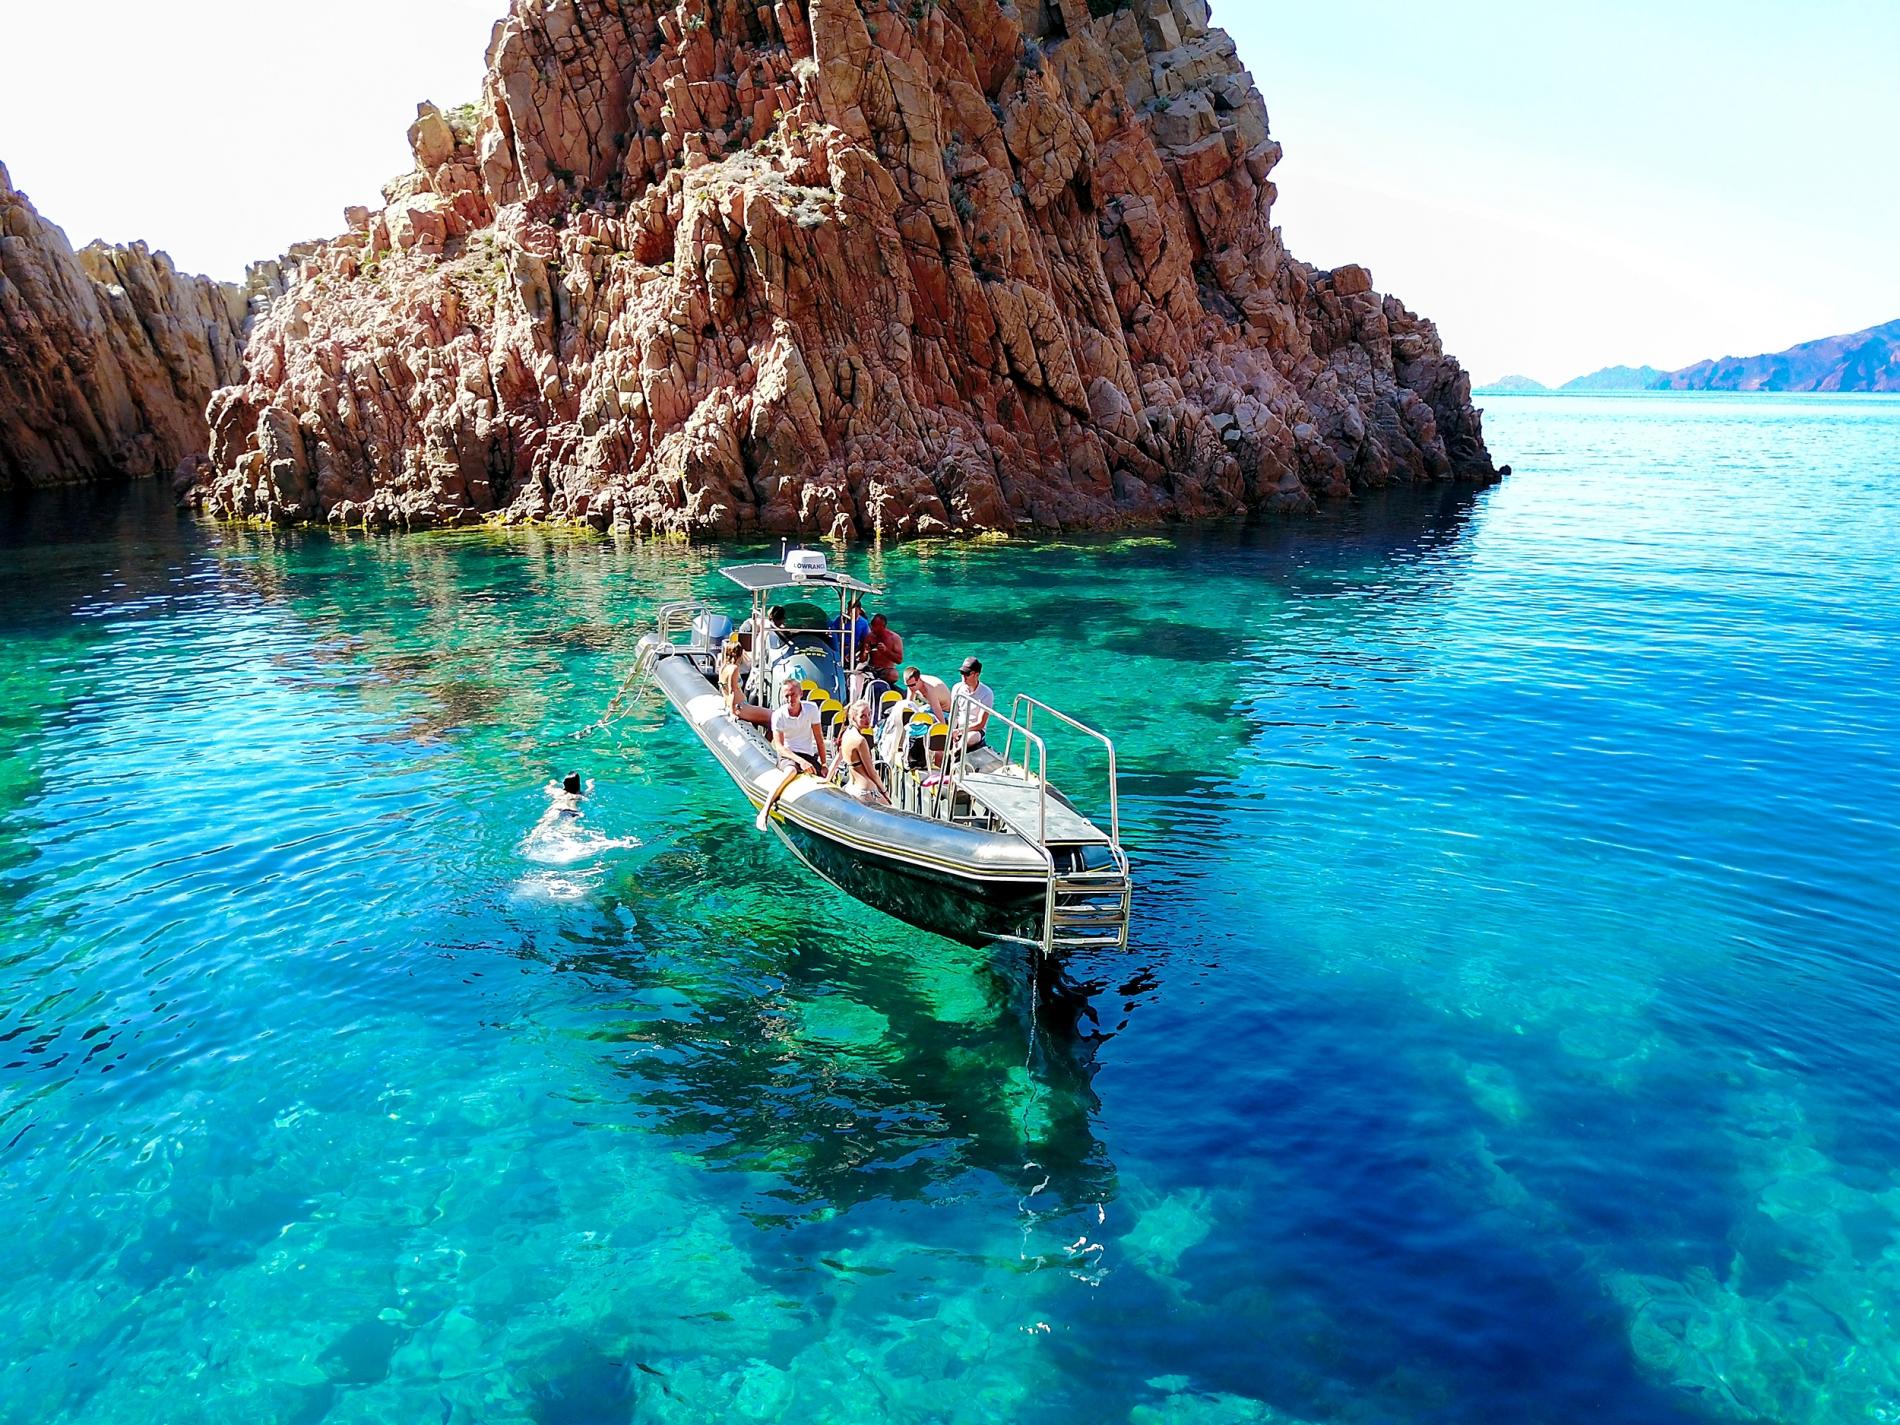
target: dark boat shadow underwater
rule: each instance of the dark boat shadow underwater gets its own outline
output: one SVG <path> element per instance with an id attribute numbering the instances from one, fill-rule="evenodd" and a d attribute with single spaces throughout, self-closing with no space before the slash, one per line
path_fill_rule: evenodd
<path id="1" fill-rule="evenodd" d="M 1040 1166 L 1044 1205 L 1094 1203 L 1113 1193 L 1113 1170 L 1090 1130 L 1098 987 L 1022 945 L 964 945 L 892 921 L 848 898 L 769 836 L 721 808 L 702 811 L 658 843 L 606 836 L 588 846 L 593 865 L 561 871 L 574 894 L 516 902 L 508 911 L 525 957 L 587 982 L 629 1012 L 624 1023 L 601 1022 L 598 1032 L 631 1046 L 615 1066 L 633 1095 L 712 1168 L 775 1176 L 774 1215 L 830 1214 L 871 1198 L 919 1198 L 972 1169 L 1016 1180 Z"/>

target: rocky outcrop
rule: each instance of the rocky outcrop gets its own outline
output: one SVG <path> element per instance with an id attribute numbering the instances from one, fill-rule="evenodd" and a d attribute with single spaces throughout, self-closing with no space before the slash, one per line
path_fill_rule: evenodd
<path id="1" fill-rule="evenodd" d="M 180 463 L 202 455 L 207 447 L 205 408 L 214 389 L 238 379 L 246 308 L 240 288 L 178 273 L 165 253 L 150 251 L 142 242 L 118 247 L 95 242 L 75 253 L 62 230 L 38 214 L 0 165 L 0 490 L 112 477 L 171 474 Z"/>
<path id="2" fill-rule="evenodd" d="M 1495 478 L 1465 377 L 1433 329 L 1354 266 L 1323 272 L 1288 256 L 1270 219 L 1279 154 L 1259 92 L 1202 0 L 973 0 L 517 0 L 493 33 L 481 102 L 446 114 L 425 103 L 409 133 L 416 166 L 318 253 L 251 335 L 244 380 L 212 398 L 210 468 L 193 498 L 218 515 L 409 526 L 501 516 L 727 536 L 761 531 L 914 535 L 1026 525 L 1079 527 L 1290 508 L 1392 481 Z"/>

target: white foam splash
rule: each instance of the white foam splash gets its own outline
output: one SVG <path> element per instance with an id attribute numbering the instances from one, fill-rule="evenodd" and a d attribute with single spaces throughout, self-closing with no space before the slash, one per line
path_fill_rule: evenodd
<path id="1" fill-rule="evenodd" d="M 636 837 L 607 837 L 586 826 L 582 807 L 583 797 L 594 789 L 591 780 L 580 795 L 566 793 L 558 783 L 548 785 L 549 807 L 519 845 L 519 854 L 526 860 L 541 866 L 560 868 L 583 867 L 580 871 L 567 874 L 541 872 L 524 877 L 518 887 L 519 892 L 537 899 L 576 900 L 584 898 L 603 875 L 600 867 L 585 868 L 582 863 L 596 862 L 606 853 L 638 847 L 643 843 Z"/>

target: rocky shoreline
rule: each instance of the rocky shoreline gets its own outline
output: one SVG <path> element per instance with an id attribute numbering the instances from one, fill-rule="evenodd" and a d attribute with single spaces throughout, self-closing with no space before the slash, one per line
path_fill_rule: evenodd
<path id="1" fill-rule="evenodd" d="M 1278 157 L 1261 96 L 1201 0 L 1049 0 L 1011 8 L 990 0 L 784 0 L 769 6 L 700 0 L 517 0 L 494 32 L 481 102 L 445 113 L 425 104 L 409 134 L 417 166 L 297 267 L 287 293 L 252 331 L 243 378 L 211 397 L 210 456 L 189 497 L 217 516 L 406 528 L 495 517 L 692 534 L 928 535 L 1035 527 L 1089 528 L 1311 507 L 1316 500 L 1401 481 L 1496 479 L 1464 372 L 1443 353 L 1435 329 L 1350 266 L 1324 273 L 1287 255 L 1270 220 Z"/>

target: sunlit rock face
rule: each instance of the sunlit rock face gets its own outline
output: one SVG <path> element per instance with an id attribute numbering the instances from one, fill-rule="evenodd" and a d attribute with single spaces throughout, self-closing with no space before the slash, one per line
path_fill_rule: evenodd
<path id="1" fill-rule="evenodd" d="M 1278 157 L 1260 94 L 1201 0 L 781 0 L 777 1 L 518 0 L 494 30 L 481 102 L 446 114 L 425 103 L 409 135 L 417 166 L 292 272 L 286 295 L 253 330 L 242 380 L 212 398 L 210 465 L 193 498 L 219 515 L 413 526 L 500 514 L 676 533 L 931 534 L 1037 526 L 1092 527 L 1292 508 L 1394 481 L 1495 479 L 1466 378 L 1433 329 L 1354 266 L 1323 273 L 1288 256 L 1270 222 Z"/>
<path id="2" fill-rule="evenodd" d="M 123 246 L 95 242 L 75 253 L 62 229 L 41 216 L 0 165 L 0 490 L 117 477 L 167 474 L 206 450 L 205 408 L 213 389 L 238 378 L 247 299 L 242 287 L 178 273 L 167 256 L 140 243 Z"/>

